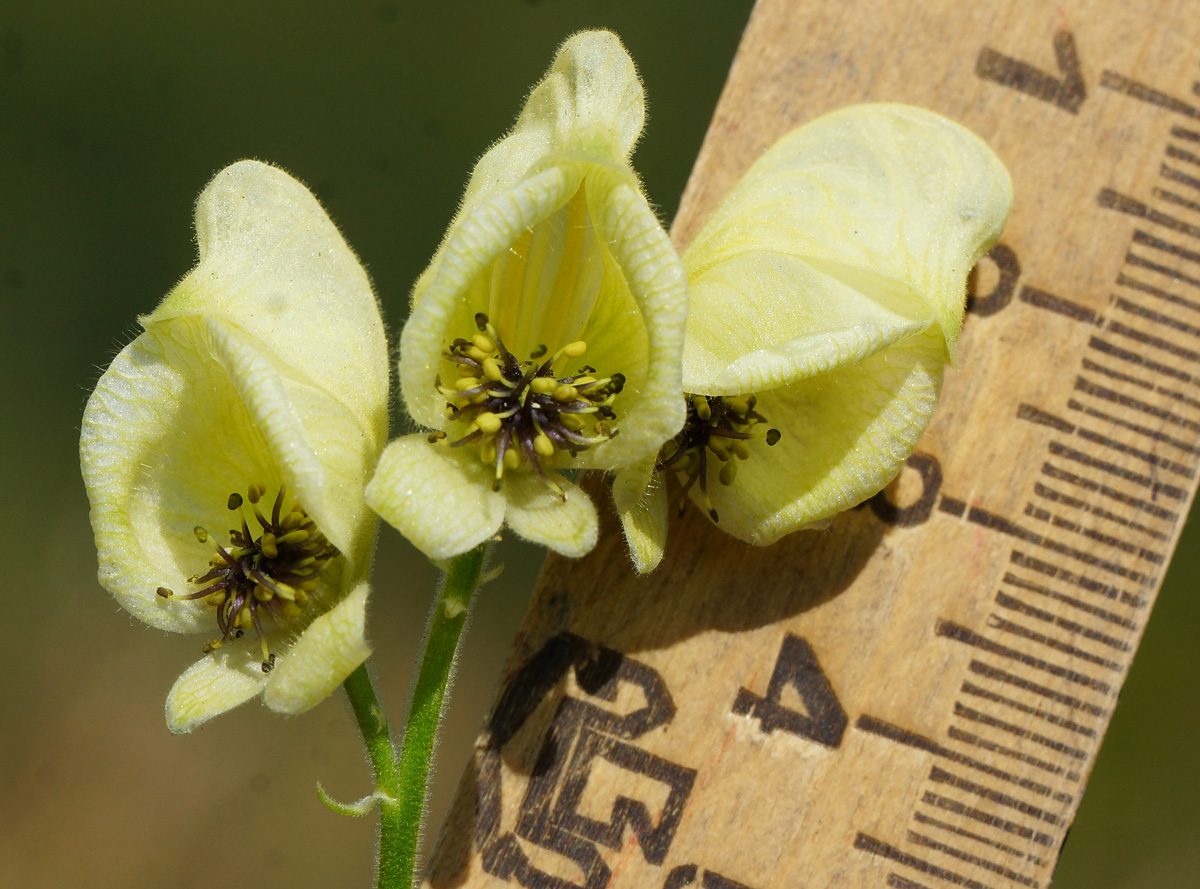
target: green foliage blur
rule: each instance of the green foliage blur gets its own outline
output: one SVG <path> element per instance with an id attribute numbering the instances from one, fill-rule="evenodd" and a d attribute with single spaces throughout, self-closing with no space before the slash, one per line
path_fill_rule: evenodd
<path id="1" fill-rule="evenodd" d="M 314 190 L 368 268 L 393 332 L 404 320 L 408 290 L 445 231 L 473 161 L 506 130 L 563 38 L 582 27 L 611 27 L 626 42 L 647 86 L 650 118 L 634 160 L 665 220 L 672 217 L 752 5 L 750 0 L 448 0 L 434 4 L 351 0 L 335 3 L 10 0 L 0 7 L 0 376 L 5 409 L 0 426 L 0 538 L 5 563 L 0 648 L 0 887 L 366 886 L 374 844 L 370 825 L 335 817 L 316 802 L 315 780 L 345 800 L 368 792 L 368 776 L 352 721 L 336 701 L 287 723 L 252 703 L 188 738 L 169 736 L 160 711 L 167 688 L 200 650 L 135 623 L 99 587 L 77 456 L 78 426 L 86 395 L 108 360 L 135 334 L 135 317 L 149 310 L 194 263 L 191 203 L 212 174 L 235 159 L 253 157 L 282 166 Z M 1196 765 L 1199 605 L 1193 584 L 1200 547 L 1194 526 L 1187 530 L 1055 880 L 1056 888 L 1200 886 L 1200 768 Z M 483 593 L 460 669 L 429 831 L 435 836 L 532 588 L 539 556 L 532 548 L 505 542 L 506 574 Z M 375 662 L 383 697 L 398 718 L 435 573 L 396 533 L 384 528 L 379 549 L 371 625 L 391 641 Z"/>

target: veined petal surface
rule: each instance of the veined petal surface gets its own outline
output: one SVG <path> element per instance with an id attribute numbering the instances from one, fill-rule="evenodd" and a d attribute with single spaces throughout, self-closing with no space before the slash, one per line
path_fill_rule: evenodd
<path id="1" fill-rule="evenodd" d="M 505 515 L 505 496 L 492 490 L 493 475 L 490 468 L 479 462 L 472 452 L 429 443 L 424 435 L 412 434 L 392 441 L 385 449 L 376 472 L 365 491 L 366 501 L 374 510 L 432 559 L 444 559 L 471 549 L 499 531 Z"/>
<path id="2" fill-rule="evenodd" d="M 561 477 L 555 480 L 562 491 L 561 495 L 549 488 L 542 480 L 526 473 L 508 480 L 507 503 L 505 521 L 520 536 L 536 544 L 543 545 L 564 556 L 576 558 L 588 553 L 595 545 L 598 535 L 598 519 L 595 507 L 590 499 L 577 485 Z"/>
<path id="3" fill-rule="evenodd" d="M 271 674 L 264 691 L 264 703 L 275 712 L 295 714 L 307 711 L 333 693 L 346 677 L 370 656 L 371 649 L 365 638 L 365 614 L 370 585 L 364 580 L 334 607 L 317 617 L 288 649 Z"/>
<path id="4" fill-rule="evenodd" d="M 177 680 L 168 694 L 166 705 L 167 727 L 174 733 L 187 733 L 210 719 L 239 705 L 261 693 L 268 681 L 268 676 L 263 674 L 260 668 L 260 656 L 247 638 L 238 644 L 206 656 L 187 669 Z"/>
<path id="5" fill-rule="evenodd" d="M 549 71 L 532 90 L 512 131 L 495 145 L 477 163 L 467 188 L 460 215 L 465 215 L 478 202 L 510 189 L 548 157 L 573 157 L 620 163 L 626 163 L 645 125 L 645 94 L 631 58 L 614 33 L 603 31 L 588 31 L 575 34 L 562 44 Z"/>
<path id="6" fill-rule="evenodd" d="M 795 290 L 816 310 L 821 298 L 813 277 L 792 266 L 797 286 L 775 291 L 770 304 L 757 303 L 751 315 L 743 317 L 748 301 L 709 306 L 704 280 L 724 263 L 741 256 L 769 264 L 774 253 L 793 258 L 904 315 L 914 315 L 913 301 L 923 305 L 925 315 L 940 325 L 951 360 L 962 321 L 964 281 L 969 270 L 999 236 L 1012 202 L 1012 182 L 1006 170 L 986 144 L 968 130 L 932 112 L 903 105 L 856 105 L 828 114 L 787 134 L 755 162 L 684 253 L 693 294 L 693 316 L 716 310 L 732 328 L 752 330 L 758 314 L 778 314 L 781 321 L 763 330 L 763 345 L 772 346 L 804 331 L 787 320 L 803 320 L 789 307 Z M 844 291 L 831 289 L 825 300 L 833 313 L 839 311 Z M 687 361 L 685 385 L 703 373 Z M 762 276 L 779 278 L 781 268 L 763 270 Z M 755 288 L 758 299 L 772 298 L 767 288 Z M 711 347 L 707 338 L 699 343 L 700 352 Z"/>
<path id="7" fill-rule="evenodd" d="M 350 410 L 378 447 L 387 437 L 388 350 L 377 304 L 364 270 L 319 203 L 305 187 L 283 171 L 256 161 L 242 161 L 222 170 L 202 192 L 196 204 L 195 222 L 200 261 L 153 313 L 142 319 L 144 327 L 190 314 L 223 320 L 258 339 L 277 362 L 290 364 L 296 375 L 306 376 Z"/>
<path id="8" fill-rule="evenodd" d="M 708 495 L 719 515 L 719 527 L 737 538 L 763 546 L 790 532 L 814 524 L 850 508 L 880 490 L 896 476 L 928 424 L 938 401 L 945 357 L 942 335 L 936 328 L 904 341 L 903 346 L 821 375 L 759 394 L 756 409 L 783 433 L 774 447 L 760 441 L 750 442 L 750 457 L 739 465 L 732 485 L 717 484 L 715 469 L 709 471 Z M 695 504 L 704 508 L 696 486 L 690 493 Z"/>

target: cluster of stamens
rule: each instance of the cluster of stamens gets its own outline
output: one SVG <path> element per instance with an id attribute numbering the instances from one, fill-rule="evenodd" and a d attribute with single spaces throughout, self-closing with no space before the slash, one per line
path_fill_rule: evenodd
<path id="1" fill-rule="evenodd" d="M 736 478 L 739 462 L 750 458 L 750 440 L 763 439 L 771 447 L 781 439 L 780 430 L 766 427 L 767 419 L 755 411 L 756 399 L 754 395 L 730 396 L 685 395 L 687 409 L 686 420 L 680 433 L 663 447 L 657 465 L 659 469 L 673 469 L 686 477 L 680 497 L 681 511 L 688 492 L 697 481 L 707 510 L 714 523 L 720 519 L 708 496 L 708 465 L 713 458 L 721 465 L 718 475 L 721 485 L 730 486 Z"/>
<path id="2" fill-rule="evenodd" d="M 470 339 L 455 339 L 444 356 L 456 365 L 459 376 L 450 386 L 437 379 L 438 390 L 447 398 L 449 419 L 467 424 L 467 434 L 450 444 L 455 448 L 478 443 L 481 462 L 495 467 L 494 491 L 501 488 L 505 471 L 529 468 L 561 496 L 561 488 L 544 469 L 561 450 L 573 456 L 613 437 L 618 431 L 610 425 L 617 418 L 611 406 L 626 381 L 620 373 L 598 378 L 594 367 L 582 366 L 570 375 L 557 378 L 555 368 L 563 359 L 577 359 L 587 351 L 584 340 L 567 344 L 546 359 L 547 347 L 541 346 L 525 361 L 520 361 L 506 347 L 485 314 L 474 316 L 479 332 Z M 446 437 L 442 431 L 431 434 L 431 442 Z"/>
<path id="3" fill-rule="evenodd" d="M 188 578 L 188 583 L 204 586 L 194 593 L 177 594 L 161 586 L 157 591 L 160 597 L 177 600 L 201 600 L 215 609 L 217 625 L 223 635 L 204 646 L 206 653 L 242 636 L 253 627 L 262 645 L 262 672 L 271 672 L 276 656 L 270 652 L 260 616 L 265 613 L 275 621 L 300 615 L 319 581 L 320 571 L 338 552 L 297 502 L 284 511 L 285 489 L 281 484 L 268 519 L 257 506 L 265 493 L 264 484 L 250 484 L 247 495 L 253 517 L 261 529 L 257 537 L 250 531 L 240 493 L 230 494 L 226 506 L 240 516 L 240 529 L 231 529 L 228 549 L 211 540 L 208 531 L 199 525 L 193 530 L 198 541 L 215 545 L 207 573 Z"/>

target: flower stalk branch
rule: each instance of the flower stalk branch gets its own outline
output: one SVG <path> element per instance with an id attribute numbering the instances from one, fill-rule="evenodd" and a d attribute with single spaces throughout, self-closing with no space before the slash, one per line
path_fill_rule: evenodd
<path id="1" fill-rule="evenodd" d="M 374 771 L 375 791 L 367 800 L 380 806 L 380 836 L 377 867 L 378 889 L 391 889 L 404 886 L 402 860 L 399 851 L 402 845 L 397 839 L 402 831 L 399 800 L 400 795 L 399 770 L 388 718 L 377 697 L 365 664 L 360 666 L 344 681 L 344 687 Z M 340 807 L 336 810 L 351 814 L 353 807 Z M 362 815 L 370 808 L 365 807 Z"/>
<path id="2" fill-rule="evenodd" d="M 386 788 L 388 799 L 381 800 L 381 835 L 379 855 L 379 889 L 409 888 L 415 884 L 428 789 L 439 729 L 453 679 L 459 648 L 475 594 L 481 584 L 490 544 L 484 543 L 450 560 L 437 593 L 428 621 L 397 768 L 387 763 L 382 770 L 371 752 L 380 789 L 384 789 L 379 777 L 396 768 L 395 794 Z"/>

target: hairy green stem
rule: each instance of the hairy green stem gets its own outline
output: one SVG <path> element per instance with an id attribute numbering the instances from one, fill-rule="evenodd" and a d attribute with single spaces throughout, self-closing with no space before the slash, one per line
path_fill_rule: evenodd
<path id="1" fill-rule="evenodd" d="M 397 866 L 397 886 L 410 889 L 415 883 L 428 790 L 439 729 L 452 682 L 458 651 L 473 599 L 486 563 L 488 544 L 483 544 L 450 560 L 429 616 L 417 677 L 412 688 L 412 696 L 399 762 L 399 794 L 396 800 L 394 848 L 388 850 Z M 383 845 L 381 840 L 380 867 L 382 888 Z"/>
<path id="2" fill-rule="evenodd" d="M 358 667 L 344 682 L 344 687 L 365 744 L 374 771 L 375 789 L 380 811 L 380 836 L 377 871 L 379 889 L 410 889 L 403 881 L 403 865 L 399 852 L 402 827 L 398 802 L 400 796 L 399 769 L 391 737 L 389 721 L 378 700 L 365 664 Z"/>
<path id="3" fill-rule="evenodd" d="M 488 543 L 452 559 L 440 584 L 428 622 L 418 672 L 413 688 L 408 720 L 399 758 L 393 748 L 388 720 L 378 700 L 365 664 L 356 669 L 343 683 L 372 764 L 375 780 L 374 798 L 380 808 L 380 831 L 377 874 L 377 889 L 411 889 L 415 881 L 429 781 L 441 719 L 453 678 L 458 649 L 474 595 L 478 588 L 486 560 Z M 341 812 L 336 803 L 326 803 Z"/>

